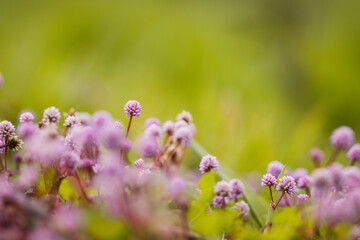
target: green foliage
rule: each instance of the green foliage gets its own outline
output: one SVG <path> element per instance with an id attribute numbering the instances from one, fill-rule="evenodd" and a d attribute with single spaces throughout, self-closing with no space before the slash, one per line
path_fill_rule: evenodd
<path id="1" fill-rule="evenodd" d="M 81 197 L 78 191 L 74 189 L 74 183 L 75 185 L 74 179 L 72 179 L 68 177 L 69 178 L 64 179 L 61 184 L 59 188 L 59 193 L 62 198 L 67 201 L 69 201 L 70 200 L 76 202 L 74 203 L 79 203 L 79 200 Z"/>
<path id="2" fill-rule="evenodd" d="M 106 240 L 125 239 L 129 239 L 129 231 L 126 225 L 122 222 L 118 220 L 112 220 L 105 216 L 99 211 L 93 210 L 89 210 L 86 215 L 87 223 L 87 231 L 93 239 Z"/>
<path id="3" fill-rule="evenodd" d="M 39 197 L 43 196 L 51 191 L 55 182 L 56 182 L 56 171 L 53 169 L 48 167 L 41 170 L 40 174 L 43 176 L 38 179 L 40 179 L 36 187 L 36 195 Z"/>

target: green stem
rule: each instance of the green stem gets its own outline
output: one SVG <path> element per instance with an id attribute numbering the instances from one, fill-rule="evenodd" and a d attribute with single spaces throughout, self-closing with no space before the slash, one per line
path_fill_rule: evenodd
<path id="1" fill-rule="evenodd" d="M 340 152 L 340 149 L 339 148 L 335 148 L 332 153 L 329 159 L 327 164 L 325 165 L 328 166 L 335 162 L 336 159 Z"/>

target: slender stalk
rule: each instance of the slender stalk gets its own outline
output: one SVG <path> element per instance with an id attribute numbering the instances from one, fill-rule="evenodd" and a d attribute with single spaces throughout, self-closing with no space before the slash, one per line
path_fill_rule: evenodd
<path id="1" fill-rule="evenodd" d="M 274 203 L 272 191 L 272 187 L 270 186 L 269 185 L 269 190 L 271 198 L 271 206 L 274 207 Z"/>
<path id="2" fill-rule="evenodd" d="M 80 189 L 83 196 L 86 201 L 87 202 L 89 203 L 90 202 L 86 193 L 82 184 L 79 176 L 77 172 L 76 171 L 74 175 L 75 177 L 75 178 L 78 184 Z"/>
<path id="3" fill-rule="evenodd" d="M 352 160 L 349 166 L 354 166 L 356 162 L 355 158 L 354 160 Z"/>
<path id="4" fill-rule="evenodd" d="M 171 139 L 170 141 L 165 147 L 158 155 L 153 164 L 153 166 L 157 166 L 155 165 L 157 164 L 159 160 L 171 145 L 173 142 Z"/>
<path id="5" fill-rule="evenodd" d="M 7 166 L 8 156 L 8 146 L 7 148 L 8 141 L 8 137 L 5 137 L 5 147 L 4 151 L 5 157 L 5 170 L 7 170 Z"/>
<path id="6" fill-rule="evenodd" d="M 273 208 L 273 211 L 275 211 L 275 210 L 283 197 L 285 193 L 285 191 L 283 191 L 282 194 Z"/>
<path id="7" fill-rule="evenodd" d="M 336 159 L 340 152 L 340 149 L 339 148 L 335 148 L 332 153 L 329 159 L 327 164 L 325 165 L 328 166 L 335 162 Z"/>
<path id="8" fill-rule="evenodd" d="M 127 140 L 127 139 L 130 129 L 133 116 L 134 115 L 130 115 L 129 121 L 126 134 L 125 136 L 125 140 Z"/>
<path id="9" fill-rule="evenodd" d="M 179 143 L 177 143 L 174 148 L 170 153 L 167 158 L 165 162 L 166 163 L 172 158 L 176 151 L 179 145 Z"/>

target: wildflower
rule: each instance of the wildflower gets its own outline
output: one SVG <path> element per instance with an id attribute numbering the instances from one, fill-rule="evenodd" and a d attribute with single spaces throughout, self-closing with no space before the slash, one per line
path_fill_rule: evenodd
<path id="1" fill-rule="evenodd" d="M 229 203 L 229 199 L 226 197 L 219 196 L 215 196 L 212 203 L 215 208 L 220 208 L 224 207 Z"/>
<path id="2" fill-rule="evenodd" d="M 124 110 L 126 115 L 129 116 L 134 116 L 139 117 L 142 109 L 140 103 L 134 100 L 129 100 L 125 105 Z"/>
<path id="3" fill-rule="evenodd" d="M 159 127 L 161 127 L 161 125 L 162 125 L 160 120 L 156 118 L 150 118 L 146 120 L 144 126 L 145 130 L 146 129 L 152 125 L 154 124 L 155 125 Z"/>
<path id="4" fill-rule="evenodd" d="M 154 137 L 158 138 L 161 137 L 162 133 L 162 129 L 161 126 L 159 126 L 155 124 L 152 124 L 146 128 L 145 133 L 146 136 Z"/>
<path id="5" fill-rule="evenodd" d="M 269 163 L 267 169 L 267 173 L 268 173 L 272 174 L 275 178 L 279 178 L 278 177 L 282 171 L 284 167 L 284 165 L 278 161 L 273 161 Z"/>
<path id="6" fill-rule="evenodd" d="M 8 149 L 14 151 L 18 151 L 21 147 L 22 149 L 23 141 L 17 136 L 13 136 L 9 138 L 8 141 L 7 145 Z"/>
<path id="7" fill-rule="evenodd" d="M 4 138 L 13 136 L 15 135 L 14 131 L 15 133 L 15 128 L 12 123 L 6 120 L 5 120 L 1 122 L 0 123 L 0 136 Z"/>
<path id="8" fill-rule="evenodd" d="M 244 194 L 245 190 L 244 184 L 238 179 L 233 179 L 229 182 L 230 198 L 231 198 L 236 200 L 242 198 Z"/>
<path id="9" fill-rule="evenodd" d="M 119 121 L 115 121 L 113 125 L 115 129 L 116 128 L 122 130 L 124 128 L 123 124 Z"/>
<path id="10" fill-rule="evenodd" d="M 145 137 L 142 142 L 141 144 L 141 148 L 142 154 L 144 157 L 154 157 L 159 153 L 160 149 L 159 145 L 156 139 L 157 138 L 151 137 Z"/>
<path id="11" fill-rule="evenodd" d="M 236 203 L 235 202 L 234 209 L 236 209 L 238 213 L 238 216 L 247 217 L 249 212 L 250 212 L 250 208 L 248 204 L 247 203 L 243 201 L 240 201 Z"/>
<path id="12" fill-rule="evenodd" d="M 163 132 L 167 133 L 169 135 L 173 135 L 175 131 L 175 123 L 171 121 L 166 121 L 163 125 Z"/>
<path id="13" fill-rule="evenodd" d="M 298 203 L 300 203 L 306 200 L 309 200 L 311 198 L 306 194 L 299 194 L 297 197 Z"/>
<path id="14" fill-rule="evenodd" d="M 331 173 L 328 169 L 324 168 L 320 168 L 315 170 L 312 172 L 313 183 L 313 187 L 312 189 L 314 193 L 313 195 L 316 197 L 320 197 L 325 195 L 328 194 L 328 193 L 332 186 L 333 182 L 333 177 Z"/>
<path id="15" fill-rule="evenodd" d="M 122 138 L 121 129 L 117 128 L 112 125 L 113 126 L 108 126 L 104 128 L 101 134 L 103 136 L 101 136 L 105 146 L 110 149 L 113 149 L 120 148 L 122 142 Z"/>
<path id="16" fill-rule="evenodd" d="M 187 127 L 183 127 L 175 131 L 173 138 L 174 137 L 175 142 L 176 142 L 184 147 L 188 147 L 191 144 L 193 137 L 192 131 Z"/>
<path id="17" fill-rule="evenodd" d="M 230 187 L 228 183 L 229 182 L 227 182 L 223 180 L 218 182 L 217 182 L 215 186 L 214 187 L 214 191 L 215 195 L 224 197 L 228 197 L 230 194 Z"/>
<path id="18" fill-rule="evenodd" d="M 313 181 L 311 176 L 306 175 L 302 177 L 298 180 L 298 182 L 297 187 L 302 188 L 308 188 L 312 185 L 312 181 Z"/>
<path id="19" fill-rule="evenodd" d="M 189 114 L 191 113 L 184 110 L 179 114 L 177 115 L 176 120 L 178 121 L 182 120 L 189 124 L 190 122 L 191 124 L 193 119 L 191 114 Z"/>
<path id="20" fill-rule="evenodd" d="M 288 193 L 290 195 L 294 194 L 295 192 L 296 184 L 294 178 L 290 176 L 284 176 L 283 178 L 279 179 L 279 183 L 277 184 L 276 189 L 278 191 L 282 191 Z"/>
<path id="21" fill-rule="evenodd" d="M 21 123 L 30 122 L 34 120 L 35 118 L 33 114 L 29 112 L 25 112 L 21 114 L 19 118 L 19 122 Z"/>
<path id="22" fill-rule="evenodd" d="M 80 124 L 80 119 L 78 117 L 73 115 L 70 115 L 66 117 L 65 121 L 64 126 L 69 128 L 74 126 Z"/>
<path id="23" fill-rule="evenodd" d="M 141 169 L 145 167 L 145 163 L 144 163 L 143 159 L 139 158 L 141 159 L 136 160 L 134 163 L 134 164 L 137 169 Z"/>
<path id="24" fill-rule="evenodd" d="M 54 215 L 52 215 L 52 222 L 54 225 L 54 227 L 63 233 L 68 233 L 70 232 L 75 233 L 81 226 L 84 221 L 84 220 L 81 213 L 76 207 L 72 206 L 63 206 L 59 208 L 58 208 Z"/>
<path id="25" fill-rule="evenodd" d="M 267 174 L 263 176 L 261 185 L 264 187 L 271 187 L 276 185 L 277 184 L 277 180 L 272 174 L 268 173 Z"/>
<path id="26" fill-rule="evenodd" d="M 37 125 L 31 122 L 25 122 L 23 123 L 22 123 L 18 126 L 17 131 L 20 137 L 27 139 L 33 136 L 37 131 L 38 130 Z"/>
<path id="27" fill-rule="evenodd" d="M 213 170 L 218 170 L 219 166 L 219 162 L 217 160 L 215 156 L 207 155 L 205 156 L 203 156 L 200 163 L 200 171 L 203 175 L 204 174 Z"/>
<path id="28" fill-rule="evenodd" d="M 350 148 L 350 149 L 347 154 L 347 157 L 353 162 L 351 163 L 355 163 L 355 161 L 360 161 L 360 144 L 356 144 L 354 145 Z"/>
<path id="29" fill-rule="evenodd" d="M 63 168 L 68 175 L 73 175 L 75 172 L 79 164 L 80 159 L 79 159 L 78 155 L 73 152 L 65 152 L 61 159 L 61 163 Z"/>
<path id="30" fill-rule="evenodd" d="M 52 106 L 44 110 L 43 117 L 42 121 L 46 123 L 58 123 L 60 120 L 61 116 L 60 111 L 56 108 Z"/>
<path id="31" fill-rule="evenodd" d="M 344 150 L 348 149 L 352 145 L 354 141 L 355 135 L 352 129 L 346 126 L 342 126 L 334 130 L 330 138 L 330 141 L 332 145 L 336 148 L 341 149 L 339 150 Z"/>
<path id="32" fill-rule="evenodd" d="M 91 124 L 92 122 L 92 118 L 90 114 L 86 112 L 77 112 L 76 115 L 77 116 L 79 120 L 81 125 L 86 126 L 92 125 Z"/>
<path id="33" fill-rule="evenodd" d="M 297 184 L 299 180 L 299 179 L 303 177 L 304 176 L 308 175 L 308 171 L 306 169 L 302 168 L 299 168 L 297 169 L 291 173 L 291 175 L 294 179 Z"/>
<path id="34" fill-rule="evenodd" d="M 324 157 L 324 154 L 322 150 L 318 148 L 312 148 L 309 152 L 309 156 L 315 163 L 319 163 L 323 161 Z"/>
<path id="35" fill-rule="evenodd" d="M 93 116 L 92 115 L 94 129 L 99 130 L 104 129 L 102 128 L 109 127 L 111 124 L 112 126 L 113 120 L 111 114 L 106 111 L 98 111 L 94 113 Z"/>
<path id="36" fill-rule="evenodd" d="M 21 188 L 27 187 L 30 186 L 35 185 L 39 175 L 37 170 L 34 166 L 30 165 L 23 165 L 19 170 L 19 174 L 17 179 L 16 180 L 16 184 Z"/>
<path id="37" fill-rule="evenodd" d="M 348 167 L 343 170 L 344 174 L 344 187 L 346 187 L 346 189 L 351 191 L 352 190 L 356 189 L 360 184 L 360 171 L 357 167 L 353 166 L 349 166 L 351 167 Z"/>

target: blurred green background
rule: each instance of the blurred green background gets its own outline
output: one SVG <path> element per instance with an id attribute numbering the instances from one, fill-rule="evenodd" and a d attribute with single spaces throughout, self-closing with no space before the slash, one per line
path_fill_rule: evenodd
<path id="1" fill-rule="evenodd" d="M 243 1 L 138 1 L 93 1 L 89 0 L 37 1 L 0 0 L 0 69 L 5 79 L 4 87 L 0 91 L 0 118 L 15 121 L 20 110 L 31 109 L 40 117 L 44 108 L 54 105 L 64 112 L 73 107 L 78 110 L 93 112 L 100 109 L 109 110 L 116 118 L 127 121 L 122 109 L 127 100 L 134 99 L 140 101 L 143 107 L 143 115 L 135 121 L 133 134 L 142 130 L 143 123 L 147 117 L 158 117 L 162 120 L 173 119 L 183 108 L 192 112 L 197 129 L 196 140 L 225 163 L 238 171 L 258 170 L 264 171 L 269 161 L 279 160 L 294 167 L 311 166 L 306 154 L 313 145 L 329 150 L 328 137 L 334 128 L 344 124 L 351 126 L 360 135 L 360 1 L 343 1 L 324 0 L 316 1 L 261 0 Z"/>

